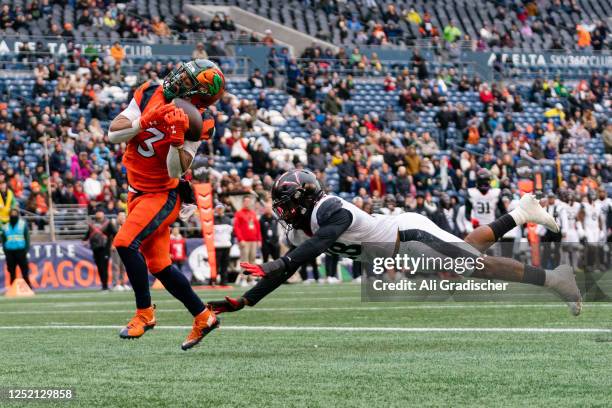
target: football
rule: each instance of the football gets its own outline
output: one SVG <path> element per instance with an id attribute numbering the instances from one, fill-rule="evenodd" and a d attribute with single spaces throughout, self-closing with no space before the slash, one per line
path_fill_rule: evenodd
<path id="1" fill-rule="evenodd" d="M 189 118 L 189 128 L 185 134 L 185 140 L 192 141 L 198 141 L 201 135 L 203 124 L 202 117 L 198 109 L 192 104 L 184 99 L 176 98 L 173 103 L 178 107 L 182 109 Z"/>

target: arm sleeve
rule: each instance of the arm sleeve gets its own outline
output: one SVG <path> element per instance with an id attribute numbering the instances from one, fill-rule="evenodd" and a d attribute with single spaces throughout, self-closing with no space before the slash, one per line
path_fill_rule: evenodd
<path id="1" fill-rule="evenodd" d="M 269 266 L 274 268 L 261 279 L 253 288 L 246 292 L 243 296 L 248 302 L 249 306 L 253 306 L 292 276 L 301 265 L 317 257 L 330 247 L 352 223 L 352 215 L 347 209 L 340 209 L 330 215 L 325 224 L 320 226 L 320 228 L 314 236 L 295 248 L 289 251 L 286 255 L 275 261 L 269 262 Z M 266 263 L 263 267 L 266 271 Z"/>
<path id="2" fill-rule="evenodd" d="M 184 173 L 182 169 L 179 150 L 174 146 L 171 145 L 169 148 L 166 161 L 167 169 L 169 177 L 174 178 L 178 178 Z"/>
<path id="3" fill-rule="evenodd" d="M 129 119 L 131 121 L 133 121 L 140 118 L 141 114 L 141 112 L 140 108 L 138 104 L 134 98 L 132 98 L 129 104 L 120 114 L 120 115 L 125 117 Z"/>
<path id="4" fill-rule="evenodd" d="M 167 166 L 168 174 L 171 178 L 178 178 L 182 176 L 187 170 L 182 168 L 180 157 L 179 149 L 171 145 L 169 149 L 166 162 Z M 200 141 L 185 141 L 183 146 L 183 150 L 190 154 L 192 159 L 192 162 L 201 143 Z"/>
<path id="5" fill-rule="evenodd" d="M 108 136 L 110 141 L 113 143 L 120 143 L 129 141 L 133 137 L 140 131 L 140 121 L 141 111 L 136 101 L 133 97 L 129 105 L 117 116 L 124 116 L 132 122 L 132 126 L 128 128 L 114 131 L 109 130 Z"/>

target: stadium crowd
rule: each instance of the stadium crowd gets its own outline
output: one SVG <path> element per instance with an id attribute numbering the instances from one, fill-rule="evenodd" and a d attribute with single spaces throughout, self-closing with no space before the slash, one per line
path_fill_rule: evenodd
<path id="1" fill-rule="evenodd" d="M 610 75 L 594 72 L 589 79 L 567 84 L 559 77 L 540 77 L 525 86 L 524 81 L 487 82 L 451 66 L 433 70 L 417 51 L 408 65 L 389 70 L 375 54 L 366 57 L 358 47 L 335 54 L 312 45 L 297 59 L 286 49 L 269 48 L 269 70 L 264 74 L 257 70 L 248 77 L 249 87 L 261 91 L 256 99 L 245 99 L 228 92 L 211 111 L 217 121 L 215 138 L 201 147 L 197 160 L 207 168 L 207 178 L 214 184 L 218 202 L 233 216 L 231 195 L 254 193 L 262 203 L 268 200 L 273 177 L 292 167 L 309 167 L 332 191 L 351 199 L 369 213 L 394 213 L 413 210 L 435 218 L 440 211 L 461 207 L 480 167 L 491 170 L 493 184 L 511 198 L 517 195 L 521 167 L 540 168 L 546 180 L 545 191 L 574 191 L 581 198 L 612 182 L 610 156 L 590 154 L 591 143 L 603 138 L 605 153 L 612 154 L 612 125 L 604 114 L 610 110 Z M 72 48 L 65 60 L 56 60 L 43 53 L 28 57 L 38 62 L 32 70 L 36 79 L 29 98 L 9 110 L 7 93 L 0 100 L 0 143 L 6 153 L 0 164 L 0 221 L 5 220 L 11 207 L 17 206 L 36 216 L 38 229 L 45 228 L 50 196 L 54 203 L 86 206 L 91 215 L 99 209 L 111 217 L 127 208 L 127 182 L 121 160 L 126 146 L 109 144 L 105 125 L 126 106 L 132 92 L 122 93 L 121 86 L 126 83 L 125 52 L 118 41 L 107 50 Z M 350 106 L 360 74 L 378 72 L 384 79 L 375 86 L 399 97 L 383 111 L 357 111 Z M 147 24 L 158 37 L 166 30 L 153 29 L 156 19 L 138 21 L 121 13 L 121 4 L 111 4 L 86 20 L 81 13 L 78 24 L 106 23 L 107 12 L 115 19 L 114 27 L 124 27 L 129 36 L 145 33 Z M 221 17 L 207 26 L 181 14 L 174 20 L 173 29 L 180 33 L 207 29 L 234 30 L 232 21 Z M 133 83 L 159 81 L 172 70 L 175 64 L 150 61 L 139 70 Z M 292 121 L 309 134 L 301 149 L 288 149 L 277 125 Z M 574 162 L 567 173 L 552 163 L 565 153 L 590 155 L 586 160 Z M 280 88 L 290 95 L 281 111 L 272 110 L 267 91 Z M 537 105 L 544 113 L 531 122 L 519 121 L 514 117 L 524 111 L 526 103 Z M 2 7 L 2 29 L 9 30 L 21 18 L 18 10 Z M 478 105 L 449 102 L 449 92 L 477 95 Z M 39 7 L 24 11 L 27 20 L 43 18 L 49 0 L 42 0 Z M 422 113 L 435 110 L 434 126 L 420 126 Z M 200 58 L 218 54 L 198 44 L 192 56 Z M 441 32 L 447 42 L 462 35 L 452 28 Z M 43 143 L 49 142 L 48 172 L 43 159 Z M 389 7 L 385 23 L 400 17 Z M 197 218 L 192 218 L 190 233 L 197 237 Z M 394 124 L 400 120 L 415 126 L 399 129 Z M 56 35 L 70 36 L 66 27 Z"/>

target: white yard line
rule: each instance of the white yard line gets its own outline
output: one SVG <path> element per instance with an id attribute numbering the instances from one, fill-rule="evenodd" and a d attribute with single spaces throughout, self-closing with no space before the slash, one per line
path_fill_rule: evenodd
<path id="1" fill-rule="evenodd" d="M 332 327 L 326 326 L 246 326 L 221 326 L 221 330 L 252 331 L 311 331 L 316 332 L 320 331 L 337 332 L 385 332 L 408 333 L 432 333 L 436 332 L 449 333 L 540 333 L 612 333 L 612 329 L 598 328 L 552 328 L 530 327 L 501 327 L 491 328 L 469 327 L 357 327 L 349 326 L 345 327 L 337 326 Z M 107 325 L 59 325 L 34 325 L 12 326 L 0 326 L 0 330 L 31 330 L 54 329 L 87 330 L 119 329 L 123 326 Z M 155 329 L 174 330 L 189 330 L 192 326 L 160 326 Z"/>
<path id="2" fill-rule="evenodd" d="M 472 303 L 470 304 L 442 304 L 391 306 L 365 306 L 337 307 L 263 307 L 245 308 L 242 312 L 272 312 L 276 313 L 291 312 L 334 311 L 375 311 L 398 310 L 422 310 L 451 309 L 490 309 L 507 308 L 511 309 L 518 308 L 545 308 L 564 309 L 568 306 L 562 303 L 528 304 L 501 304 L 479 303 Z M 31 315 L 43 314 L 47 315 L 54 314 L 77 314 L 81 313 L 85 314 L 126 313 L 132 313 L 135 309 L 109 309 L 100 308 L 94 309 L 56 310 L 57 309 L 39 310 L 12 310 L 8 311 L 4 310 L 0 311 L 0 315 Z M 608 308 L 612 307 L 612 303 L 588 303 L 585 308 Z M 181 312 L 187 310 L 183 308 L 157 308 L 156 313 Z M 105 306 L 111 304 L 123 304 L 127 302 L 103 302 L 92 304 L 94 302 L 88 302 L 86 306 Z M 61 308 L 73 307 L 78 305 L 66 305 Z"/>
<path id="3" fill-rule="evenodd" d="M 18 298 L 11 302 L 8 301 L 0 302 L 0 307 L 9 306 L 37 306 L 45 305 L 52 306 L 56 308 L 63 308 L 77 306 L 117 305 L 124 304 L 135 304 L 132 297 L 123 300 L 115 299 L 104 300 L 104 295 L 100 295 L 99 300 L 92 300 L 89 296 L 90 301 L 73 301 L 68 298 L 64 298 L 67 300 L 57 301 L 39 301 L 35 298 Z M 348 301 L 352 300 L 357 301 L 361 300 L 360 295 L 353 295 L 349 296 L 312 297 L 303 297 L 300 301 L 321 300 L 335 300 L 342 299 Z M 266 302 L 281 302 L 296 301 L 295 296 L 275 296 L 266 300 Z M 155 299 L 155 295 L 153 292 L 153 303 L 158 304 L 179 302 L 177 300 L 168 295 L 161 299 Z M 221 299 L 227 294 L 223 293 L 216 296 L 209 296 L 203 297 L 204 301 L 217 299 Z M 0 295 L 0 299 L 7 299 L 2 297 Z M 10 298 L 12 301 L 14 298 Z"/>

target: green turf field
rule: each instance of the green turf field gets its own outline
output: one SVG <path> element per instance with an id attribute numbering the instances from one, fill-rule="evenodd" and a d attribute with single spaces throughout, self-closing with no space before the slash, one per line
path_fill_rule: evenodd
<path id="1" fill-rule="evenodd" d="M 119 327 L 127 322 L 133 313 L 132 293 L 64 292 L 41 294 L 29 299 L 0 299 L 0 336 L 1 342 L 0 387 L 69 387 L 76 390 L 76 400 L 69 402 L 22 403 L 23 406 L 210 407 L 289 407 L 293 406 L 316 407 L 499 406 L 612 407 L 612 304 L 587 304 L 580 318 L 571 317 L 562 303 L 535 305 L 464 303 L 362 303 L 358 285 L 296 285 L 285 285 L 258 306 L 238 313 L 222 315 L 221 329 L 212 333 L 198 348 L 183 353 L 179 347 L 191 324 L 191 316 L 165 292 L 154 291 L 153 297 L 158 309 L 158 326 L 139 340 L 122 340 L 117 336 Z M 200 292 L 204 299 L 219 298 L 227 292 Z M 0 406 L 9 406 L 5 399 Z"/>

